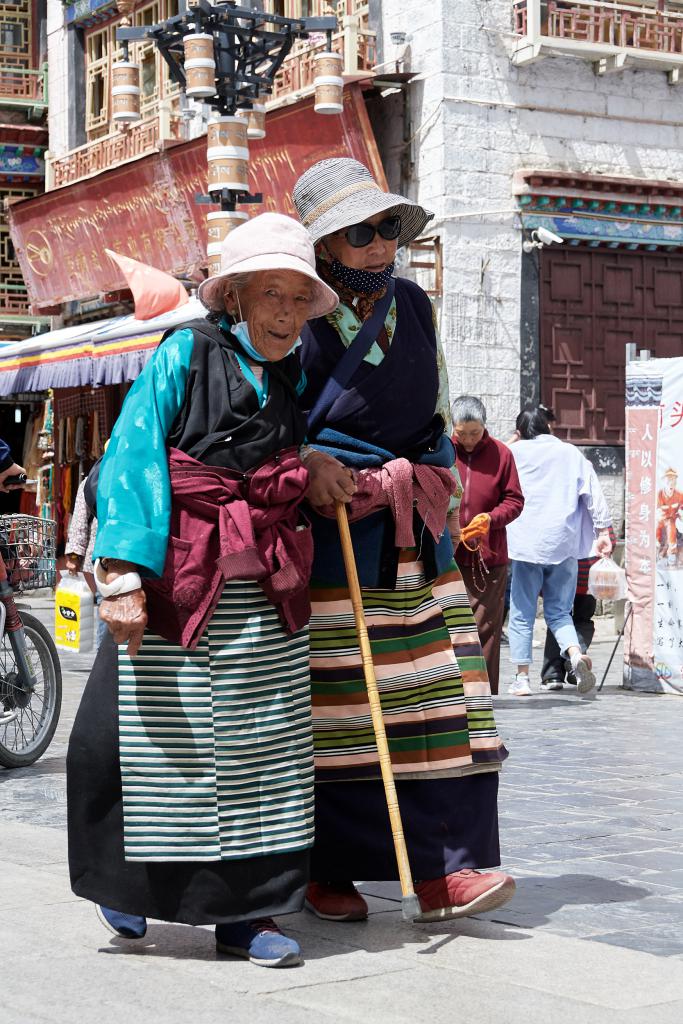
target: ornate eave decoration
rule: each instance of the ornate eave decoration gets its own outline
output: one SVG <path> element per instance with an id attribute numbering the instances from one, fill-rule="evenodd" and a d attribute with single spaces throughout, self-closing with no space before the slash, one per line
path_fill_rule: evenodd
<path id="1" fill-rule="evenodd" d="M 81 29 L 109 20 L 116 11 L 116 0 L 76 0 L 72 3 L 62 1 L 65 8 L 65 19 L 67 26 L 77 25 Z"/>
<path id="2" fill-rule="evenodd" d="M 683 182 L 625 178 L 545 170 L 523 170 L 514 175 L 513 192 L 519 202 L 524 227 L 529 229 L 544 227 L 558 234 L 570 245 L 587 244 L 591 247 L 678 251 L 683 249 Z"/>

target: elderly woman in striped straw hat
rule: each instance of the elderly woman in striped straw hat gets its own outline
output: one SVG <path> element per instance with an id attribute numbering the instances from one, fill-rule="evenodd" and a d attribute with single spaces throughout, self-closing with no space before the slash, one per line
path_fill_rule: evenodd
<path id="1" fill-rule="evenodd" d="M 98 475 L 96 577 L 102 597 L 101 613 L 113 635 L 102 644 L 77 715 L 68 752 L 69 856 L 73 891 L 97 904 L 101 921 L 121 938 L 143 938 L 148 917 L 190 924 L 215 924 L 216 949 L 272 968 L 300 963 L 299 944 L 280 932 L 272 916 L 302 910 L 313 834 L 313 778 L 308 646 L 308 587 L 312 550 L 310 531 L 299 511 L 310 480 L 298 454 L 307 429 L 297 401 L 304 380 L 295 350 L 305 318 L 329 313 L 337 304 L 337 294 L 317 276 L 312 242 L 297 220 L 268 212 L 235 229 L 223 243 L 221 272 L 202 283 L 199 294 L 210 313 L 167 333 L 128 395 Z M 332 466 L 328 478 L 316 469 L 319 488 L 343 500 L 355 490 L 350 471 Z"/>
<path id="2" fill-rule="evenodd" d="M 308 169 L 295 185 L 292 199 L 316 247 L 318 273 L 341 297 L 336 310 L 311 320 L 302 333 L 301 359 L 308 382 L 302 398 L 309 420 L 307 465 L 333 460 L 356 471 L 357 492 L 347 507 L 408 849 L 424 920 L 463 916 L 499 906 L 511 897 L 515 881 L 501 871 L 480 872 L 499 863 L 497 808 L 498 769 L 507 754 L 496 732 L 486 668 L 462 578 L 453 559 L 453 545 L 446 519 L 457 540 L 457 506 L 461 491 L 454 464 L 446 369 L 430 299 L 414 282 L 393 276 L 396 251 L 420 235 L 432 214 L 401 196 L 383 192 L 366 167 L 353 159 L 325 159 Z M 316 793 L 316 834 L 306 906 L 320 917 L 332 920 L 365 919 L 368 906 L 351 879 L 392 880 L 398 876 L 333 506 L 311 512 L 315 545 L 312 579 L 311 657 Z"/>

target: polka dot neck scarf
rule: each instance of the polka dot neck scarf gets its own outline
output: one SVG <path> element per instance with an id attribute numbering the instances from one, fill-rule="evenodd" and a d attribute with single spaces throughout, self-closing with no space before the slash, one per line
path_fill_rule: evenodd
<path id="1" fill-rule="evenodd" d="M 373 295 L 384 290 L 392 276 L 395 267 L 393 262 L 382 271 L 377 273 L 350 268 L 334 258 L 329 267 L 331 276 L 344 287 L 359 295 Z"/>

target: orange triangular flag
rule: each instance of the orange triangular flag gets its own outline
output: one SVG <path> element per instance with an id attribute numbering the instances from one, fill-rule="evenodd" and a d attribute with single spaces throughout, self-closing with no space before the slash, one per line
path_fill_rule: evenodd
<path id="1" fill-rule="evenodd" d="M 105 248 L 106 253 L 120 268 L 133 294 L 136 319 L 147 320 L 175 309 L 189 301 L 188 295 L 182 283 L 170 274 Z"/>

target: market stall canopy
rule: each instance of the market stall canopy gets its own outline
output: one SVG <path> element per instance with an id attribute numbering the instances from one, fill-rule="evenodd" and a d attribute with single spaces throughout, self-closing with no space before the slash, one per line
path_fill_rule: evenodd
<path id="1" fill-rule="evenodd" d="M 0 396 L 58 388 L 117 384 L 137 378 L 167 329 L 206 315 L 206 309 L 194 298 L 181 307 L 150 320 L 141 321 L 131 314 L 45 333 L 34 338 L 3 347 L 0 351 Z"/>

